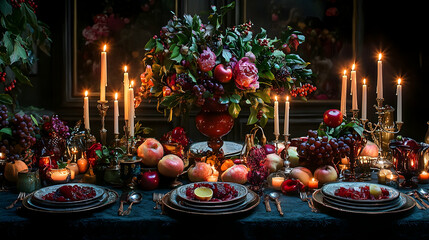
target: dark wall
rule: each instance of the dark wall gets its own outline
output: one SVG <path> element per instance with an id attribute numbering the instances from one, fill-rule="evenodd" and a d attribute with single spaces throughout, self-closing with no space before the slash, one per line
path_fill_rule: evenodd
<path id="1" fill-rule="evenodd" d="M 385 85 L 384 89 L 385 103 L 396 107 L 395 85 L 396 77 L 401 74 L 404 80 L 403 97 L 403 119 L 405 123 L 402 134 L 422 141 L 428 127 L 426 123 L 429 119 L 428 115 L 429 109 L 428 79 L 426 78 L 428 66 L 428 49 L 425 37 L 426 31 L 427 15 L 419 1 L 410 1 L 405 4 L 395 4 L 390 1 L 372 1 L 366 0 L 361 2 L 360 22 L 363 26 L 360 33 L 362 41 L 359 45 L 357 60 L 361 66 L 359 74 L 367 77 L 369 81 L 368 104 L 368 115 L 371 121 L 375 121 L 375 111 L 371 106 L 375 104 L 376 72 L 376 52 L 381 49 L 386 54 L 383 60 Z M 65 41 L 71 39 L 65 39 L 65 1 L 40 1 L 37 12 L 38 18 L 50 26 L 52 42 L 51 56 L 39 55 L 38 74 L 32 77 L 35 87 L 26 89 L 20 97 L 20 105 L 40 107 L 57 113 L 71 125 L 81 118 L 82 112 L 82 106 L 81 102 L 69 103 L 65 102 L 65 82 L 67 78 L 66 63 L 68 56 L 64 55 L 66 46 Z M 291 106 L 291 129 L 293 137 L 304 135 L 307 129 L 316 129 L 321 120 L 323 112 L 330 108 L 339 108 L 339 102 L 332 102 L 307 103 L 299 102 Z M 144 104 L 142 108 L 138 108 L 136 112 L 138 120 L 142 121 L 146 126 L 156 129 L 154 135 L 159 136 L 176 125 L 183 123 L 194 139 L 200 140 L 205 138 L 195 130 L 192 118 L 185 122 L 178 119 L 172 123 L 168 123 L 162 114 L 156 112 L 153 104 Z M 236 122 L 236 128 L 225 138 L 229 140 L 242 141 L 250 127 L 246 126 L 247 116 L 244 111 Z M 97 137 L 100 122 L 95 101 L 91 103 L 91 124 Z M 113 125 L 112 117 L 113 109 L 109 109 L 106 123 L 108 127 Z M 268 122 L 266 129 L 267 134 L 272 140 L 272 122 Z"/>

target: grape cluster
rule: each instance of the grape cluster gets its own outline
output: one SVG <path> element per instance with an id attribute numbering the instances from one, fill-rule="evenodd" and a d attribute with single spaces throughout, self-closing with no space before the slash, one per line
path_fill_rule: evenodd
<path id="1" fill-rule="evenodd" d="M 196 99 L 195 104 L 199 106 L 200 106 L 204 105 L 205 101 L 205 97 L 204 99 L 203 95 L 206 91 L 205 87 L 202 85 L 194 85 L 192 89 L 192 91 L 197 98 Z"/>
<path id="2" fill-rule="evenodd" d="M 330 140 L 328 136 L 318 136 L 317 131 L 309 130 L 308 133 L 308 137 L 307 141 L 300 143 L 298 147 L 298 154 L 301 160 L 306 162 L 308 161 L 314 164 L 319 165 L 328 164 L 333 163 L 334 160 L 349 156 L 350 152 L 350 145 L 346 144 L 351 142 L 347 136 L 347 143 L 344 138 L 331 138 Z"/>
<path id="3" fill-rule="evenodd" d="M 31 117 L 25 114 L 24 115 L 16 114 L 12 116 L 8 116 L 7 109 L 3 104 L 0 109 L 1 124 L 2 128 L 11 128 L 11 135 L 4 134 L 1 142 L 0 143 L 0 151 L 4 153 L 8 156 L 10 160 L 14 160 L 18 159 L 20 154 L 33 146 L 36 142 L 35 133 L 37 127 L 33 125 Z"/>
<path id="4" fill-rule="evenodd" d="M 215 95 L 223 95 L 224 93 L 224 88 L 222 84 L 220 83 L 214 82 L 213 80 L 209 79 L 203 79 L 201 82 L 202 84 L 205 88 L 207 90 Z"/>
<path id="5" fill-rule="evenodd" d="M 315 91 L 316 91 L 317 88 L 314 86 L 308 83 L 307 83 L 300 87 L 295 87 L 290 90 L 290 93 L 292 97 L 296 97 L 298 96 L 305 97 L 311 93 Z"/>
<path id="6" fill-rule="evenodd" d="M 181 85 L 182 90 L 187 91 L 185 90 L 190 90 L 192 87 L 192 80 L 190 76 L 186 73 L 179 73 L 181 74 L 177 74 L 176 77 L 175 81 L 180 87 Z"/>

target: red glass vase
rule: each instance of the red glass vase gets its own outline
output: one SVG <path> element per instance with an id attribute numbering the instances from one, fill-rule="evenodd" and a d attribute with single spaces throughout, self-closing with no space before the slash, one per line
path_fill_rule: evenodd
<path id="1" fill-rule="evenodd" d="M 230 132 L 234 125 L 234 120 L 231 116 L 228 111 L 228 104 L 221 104 L 216 100 L 206 99 L 205 104 L 201 107 L 201 111 L 197 115 L 195 120 L 196 124 L 196 127 L 201 133 L 209 138 L 208 145 L 216 156 L 220 157 L 224 156 L 221 148 L 223 145 L 222 137 Z"/>

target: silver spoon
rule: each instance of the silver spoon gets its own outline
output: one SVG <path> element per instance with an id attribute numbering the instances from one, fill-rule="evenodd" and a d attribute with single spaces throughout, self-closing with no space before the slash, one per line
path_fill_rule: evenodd
<path id="1" fill-rule="evenodd" d="M 429 193 L 425 190 L 422 188 L 420 188 L 417 190 L 420 195 L 424 198 L 428 200 L 429 200 Z"/>
<path id="2" fill-rule="evenodd" d="M 278 192 L 272 192 L 268 194 L 270 195 L 268 196 L 272 199 L 271 200 L 275 201 L 277 208 L 278 211 L 281 216 L 283 216 L 283 213 L 281 207 L 279 198 L 280 196 Z"/>
<path id="3" fill-rule="evenodd" d="M 128 198 L 128 201 L 131 202 L 131 203 L 127 209 L 128 210 L 124 211 L 122 215 L 129 215 L 129 214 L 131 211 L 132 206 L 135 202 L 136 204 L 141 202 L 142 198 L 142 194 L 135 192 L 134 192 L 130 194 Z"/>

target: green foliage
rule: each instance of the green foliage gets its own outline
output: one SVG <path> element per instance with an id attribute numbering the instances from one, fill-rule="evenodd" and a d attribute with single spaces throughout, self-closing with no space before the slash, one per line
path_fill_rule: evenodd
<path id="1" fill-rule="evenodd" d="M 49 37 L 50 33 L 46 25 L 38 20 L 33 8 L 25 2 L 20 3 L 20 7 L 13 7 L 8 0 L 0 0 L 0 72 L 6 72 L 6 81 L 1 89 L 4 93 L 0 93 L 0 103 L 10 105 L 14 104 L 16 97 L 19 93 L 22 86 L 33 86 L 28 76 L 34 63 L 37 60 L 34 53 L 34 44 L 45 53 L 49 55 L 49 50 L 51 41 Z M 5 91 L 6 83 L 8 87 L 13 80 L 16 80 L 15 87 L 10 91 Z"/>

